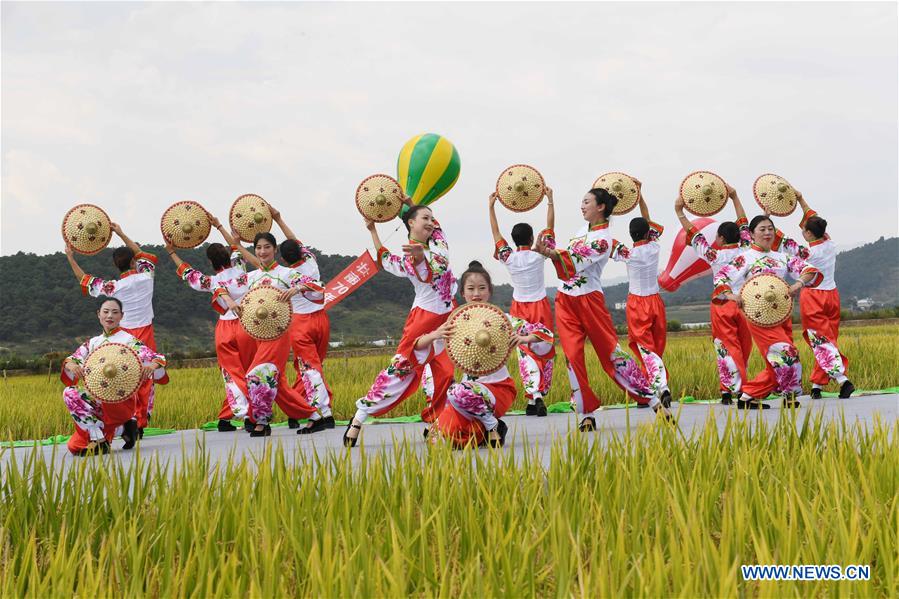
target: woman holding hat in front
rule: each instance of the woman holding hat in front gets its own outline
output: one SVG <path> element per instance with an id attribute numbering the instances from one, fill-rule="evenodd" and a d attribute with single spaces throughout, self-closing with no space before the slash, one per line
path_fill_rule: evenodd
<path id="1" fill-rule="evenodd" d="M 111 229 L 125 242 L 125 247 L 116 248 L 113 252 L 112 259 L 120 273 L 119 279 L 114 280 L 86 274 L 76 262 L 71 245 L 66 246 L 66 256 L 84 295 L 113 297 L 121 301 L 124 315 L 121 324 L 123 329 L 137 338 L 145 345 L 155 351 L 156 347 L 153 325 L 154 316 L 152 302 L 154 290 L 154 281 L 157 259 L 155 255 L 143 252 L 139 246 L 126 235 L 118 224 L 110 223 Z M 155 397 L 154 383 L 152 379 L 146 379 L 140 388 L 134 416 L 141 436 L 143 429 L 147 426 L 153 409 Z"/>
<path id="2" fill-rule="evenodd" d="M 251 409 L 251 418 L 256 424 L 249 434 L 254 437 L 270 436 L 271 432 L 272 405 L 275 401 L 287 415 L 290 428 L 299 428 L 299 419 L 308 418 L 314 422 L 322 417 L 308 404 L 298 392 L 287 384 L 286 365 L 290 351 L 290 336 L 285 333 L 272 340 L 254 340 L 242 330 L 243 343 L 250 343 L 252 355 L 246 377 L 249 402 Z M 252 290 L 258 286 L 269 286 L 281 291 L 280 301 L 286 302 L 295 294 L 309 290 L 301 277 L 288 268 L 281 265 L 276 261 L 277 245 L 275 237 L 269 232 L 255 234 L 254 245 L 255 256 L 261 266 L 248 274 L 249 289 Z"/>
<path id="3" fill-rule="evenodd" d="M 585 432 L 596 429 L 596 420 L 591 414 L 602 405 L 590 386 L 584 355 L 584 342 L 589 339 L 603 368 L 611 379 L 637 402 L 649 404 L 657 414 L 667 418 L 671 415 L 651 390 L 640 367 L 631 356 L 621 349 L 602 291 L 601 274 L 610 256 L 613 242 L 608 230 L 609 220 L 618 199 L 603 188 L 594 188 L 587 192 L 581 202 L 581 212 L 586 223 L 565 249 L 559 250 L 549 247 L 543 238 L 537 241 L 536 250 L 551 259 L 561 282 L 555 304 L 557 332 L 569 364 L 569 378 L 573 390 L 572 399 L 577 413 L 583 417 L 578 429 Z"/>
<path id="4" fill-rule="evenodd" d="M 165 371 L 166 359 L 119 326 L 124 316 L 121 301 L 115 298 L 103 298 L 96 313 L 104 332 L 87 341 L 63 361 L 61 372 L 61 380 L 66 386 L 63 392 L 63 399 L 75 423 L 75 429 L 67 444 L 69 451 L 76 455 L 83 456 L 98 453 L 108 453 L 110 442 L 120 428 L 125 450 L 134 446 L 138 434 L 136 422 L 133 418 L 138 399 L 137 392 L 119 401 L 112 403 L 103 403 L 77 387 L 78 382 L 85 378 L 84 366 L 91 353 L 107 343 L 123 344 L 136 353 L 141 365 L 140 380 L 157 380 L 161 385 L 167 382 Z"/>
<path id="5" fill-rule="evenodd" d="M 207 247 L 206 254 L 216 274 L 208 276 L 180 259 L 171 240 L 166 240 L 166 249 L 177 269 L 177 274 L 195 290 L 212 294 L 211 307 L 220 315 L 215 330 L 215 350 L 225 389 L 225 397 L 218 416 L 218 431 L 225 432 L 236 430 L 230 421 L 234 418 L 245 421 L 245 426 L 249 426 L 249 409 L 247 385 L 245 377 L 252 355 L 252 345 L 242 331 L 238 318 L 240 311 L 238 303 L 249 289 L 246 261 L 259 268 L 259 261 L 240 245 L 240 239 L 236 232 L 228 233 L 217 218 L 210 215 L 210 224 L 220 232 L 228 246 L 213 242 Z"/>
<path id="6" fill-rule="evenodd" d="M 776 228 L 768 215 L 760 215 L 753 218 L 749 226 L 753 241 L 748 249 L 719 270 L 714 278 L 714 296 L 722 296 L 742 307 L 743 299 L 735 294 L 732 286 L 735 281 L 741 281 L 746 286 L 750 277 L 762 274 L 771 274 L 783 279 L 789 274 L 798 281 L 788 288 L 794 296 L 803 287 L 816 287 L 823 279 L 821 272 L 798 257 L 790 257 L 771 248 L 777 241 Z M 737 404 L 739 409 L 766 409 L 770 407 L 762 402 L 771 392 L 776 390 L 783 395 L 783 407 L 798 407 L 797 395 L 801 390 L 801 365 L 796 347 L 793 343 L 791 318 L 787 317 L 781 324 L 771 327 L 764 327 L 747 318 L 752 337 L 766 364 L 766 368 L 753 379 L 743 383 L 742 395 Z"/>
<path id="7" fill-rule="evenodd" d="M 416 340 L 421 336 L 434 330 L 444 323 L 453 308 L 457 282 L 450 268 L 448 243 L 429 206 L 411 205 L 411 199 L 405 196 L 403 200 L 410 207 L 402 218 L 409 235 L 409 242 L 403 246 L 403 256 L 394 255 L 382 245 L 373 220 L 365 218 L 366 227 L 371 234 L 379 265 L 393 275 L 411 281 L 415 291 L 415 301 L 404 325 L 403 334 L 391 363 L 378 375 L 368 393 L 356 402 L 357 409 L 344 434 L 344 445 L 355 446 L 363 424 L 369 417 L 382 415 L 413 394 L 417 388 L 426 364 L 430 365 L 434 383 L 434 391 L 430 404 L 422 411 L 422 419 L 429 424 L 437 418 L 444 405 L 447 391 L 453 379 L 453 367 L 446 354 L 430 355 L 424 363 L 417 360 L 414 349 Z"/>
<path id="8" fill-rule="evenodd" d="M 493 372 L 481 375 L 465 374 L 460 382 L 451 385 L 447 394 L 447 401 L 434 426 L 440 437 L 448 439 L 458 448 L 472 442 L 479 444 L 485 442 L 494 447 L 503 446 L 508 426 L 500 419 L 514 402 L 517 390 L 503 359 L 501 367 Z M 553 350 L 553 332 L 542 323 L 531 323 L 508 314 L 499 314 L 500 319 L 504 316 L 511 324 L 513 333 L 510 337 L 509 352 L 513 347 L 524 346 L 541 358 Z M 467 304 L 489 302 L 493 292 L 493 285 L 489 274 L 478 261 L 472 261 L 460 278 L 462 296 Z M 449 320 L 435 330 L 418 338 L 415 345 L 416 359 L 424 361 L 433 354 L 441 354 L 445 349 L 445 342 L 454 331 Z M 436 440 L 438 436 L 429 434 L 429 440 Z"/>
<path id="9" fill-rule="evenodd" d="M 800 227 L 808 248 L 787 237 L 782 238 L 780 245 L 785 253 L 800 257 L 823 274 L 823 281 L 813 289 L 803 289 L 799 298 L 803 336 L 813 351 L 815 363 L 810 379 L 812 384 L 811 399 L 821 399 L 821 389 L 832 380 L 840 385 L 839 398 L 849 398 L 856 388 L 847 377 L 848 360 L 837 347 L 840 319 L 840 298 L 834 278 L 837 247 L 826 232 L 827 222 L 810 208 L 799 191 L 794 190 L 798 202 L 803 211 Z"/>

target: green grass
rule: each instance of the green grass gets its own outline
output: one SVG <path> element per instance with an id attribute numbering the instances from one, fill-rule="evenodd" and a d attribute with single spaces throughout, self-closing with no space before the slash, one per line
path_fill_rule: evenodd
<path id="1" fill-rule="evenodd" d="M 841 421 L 825 425 L 820 418 L 797 423 L 785 418 L 772 428 L 748 426 L 741 418 L 683 439 L 665 427 L 644 426 L 633 436 L 596 443 L 576 432 L 558 439 L 550 449 L 550 465 L 544 470 L 532 448 L 516 460 L 509 452 L 461 451 L 399 443 L 389 454 L 356 449 L 357 464 L 343 451 L 321 458 L 270 450 L 260 460 L 212 464 L 196 454 L 175 468 L 144 457 L 125 464 L 111 457 L 75 461 L 71 468 L 56 470 L 40 452 L 30 453 L 21 465 L 4 464 L 0 486 L 0 597 L 188 596 L 455 597 L 550 597 L 675 596 L 692 597 L 897 596 L 899 592 L 899 498 L 899 425 L 879 423 L 869 432 Z M 740 564 L 871 564 L 870 582 L 743 582 Z"/>
<path id="2" fill-rule="evenodd" d="M 48 379 L 46 375 L 11 377 L 0 384 L 0 440 L 38 439 L 57 434 L 69 434 L 74 426 L 61 398 L 63 386 L 56 373 Z M 153 426 L 178 429 L 195 428 L 215 418 L 223 398 L 223 387 L 217 368 L 172 370 L 170 374 L 171 384 L 157 387 L 156 409 L 153 419 Z M 845 327 L 840 338 L 840 347 L 850 360 L 850 375 L 858 389 L 879 389 L 896 386 L 899 369 L 899 324 Z M 673 395 L 710 398 L 719 396 L 715 359 L 711 341 L 706 335 L 670 337 L 664 358 L 670 373 L 670 383 Z M 368 356 L 364 357 L 327 359 L 325 363 L 326 376 L 334 394 L 335 413 L 340 419 L 353 415 L 355 400 L 364 395 L 380 369 L 386 366 L 390 356 Z M 588 348 L 587 365 L 594 388 L 605 403 L 619 403 L 625 400 L 624 393 L 605 375 L 593 353 Z M 568 401 L 570 393 L 564 359 L 557 345 L 556 371 L 548 403 Z M 425 403 L 420 392 L 390 412 L 391 416 L 418 414 Z M 809 348 L 797 334 L 796 338 L 801 354 L 806 385 L 813 361 Z M 754 349 L 750 364 L 750 374 L 762 369 L 762 359 Z M 520 391 L 513 409 L 524 409 L 523 395 Z M 517 367 L 510 360 L 510 372 L 517 373 Z M 284 417 L 276 408 L 276 418 Z"/>

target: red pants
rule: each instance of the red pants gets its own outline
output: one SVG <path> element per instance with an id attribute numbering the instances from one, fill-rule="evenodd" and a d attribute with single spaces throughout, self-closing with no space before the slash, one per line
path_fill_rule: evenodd
<path id="1" fill-rule="evenodd" d="M 442 436 L 448 439 L 457 447 L 461 447 L 471 443 L 478 445 L 486 441 L 486 429 L 477 417 L 470 414 L 465 414 L 454 406 L 451 402 L 447 402 L 437 421 L 437 429 Z M 493 417 L 500 418 L 506 413 L 513 403 L 517 394 L 517 390 L 511 378 L 507 378 L 499 382 L 483 384 L 493 396 L 495 402 L 492 408 Z"/>
<path id="2" fill-rule="evenodd" d="M 113 440 L 117 428 L 133 418 L 137 407 L 137 393 L 126 400 L 121 402 L 102 404 L 102 417 L 104 437 L 108 443 Z M 67 442 L 68 449 L 73 454 L 87 447 L 90 442 L 90 436 L 87 431 L 75 425 L 73 434 Z"/>
<path id="3" fill-rule="evenodd" d="M 330 322 L 326 311 L 322 310 L 307 314 L 293 314 L 288 332 L 294 357 L 294 364 L 297 375 L 293 388 L 311 403 L 313 399 L 306 396 L 302 374 L 305 369 L 310 368 L 318 372 L 327 390 L 327 398 L 332 394 L 323 377 L 323 363 L 326 357 L 329 346 L 330 334 Z"/>
<path id="4" fill-rule="evenodd" d="M 139 428 L 147 428 L 154 406 L 155 398 L 155 383 L 152 378 L 143 382 L 139 388 L 137 394 L 137 400 L 134 415 L 137 421 Z M 151 324 L 147 326 L 129 329 L 123 327 L 123 330 L 131 334 L 155 352 L 156 346 L 153 325 Z"/>
<path id="5" fill-rule="evenodd" d="M 218 418 L 224 420 L 231 420 L 234 416 L 234 412 L 228 400 L 228 391 L 227 386 L 229 382 L 235 384 L 242 395 L 242 402 L 245 403 L 248 396 L 245 374 L 249 368 L 253 356 L 254 346 L 246 341 L 251 339 L 245 335 L 241 337 L 242 328 L 238 319 L 231 320 L 218 320 L 215 330 L 215 344 L 217 359 L 225 381 L 226 389 L 226 397 L 223 401 Z"/>
<path id="6" fill-rule="evenodd" d="M 800 312 L 804 339 L 812 346 L 808 331 L 813 330 L 816 335 L 826 337 L 829 342 L 836 346 L 839 334 L 840 314 L 840 297 L 837 289 L 829 290 L 803 289 L 800 295 Z M 827 385 L 831 378 L 816 359 L 810 379 L 812 383 L 821 386 Z M 848 359 L 840 352 L 840 358 L 843 364 L 843 376 L 848 372 Z"/>
<path id="7" fill-rule="evenodd" d="M 798 359 L 798 352 L 793 344 L 791 320 L 789 319 L 780 325 L 768 328 L 759 326 L 747 321 L 754 342 L 765 362 L 765 369 L 753 379 L 744 383 L 742 389 L 744 394 L 756 399 L 764 399 L 776 390 L 782 392 L 796 392 L 801 389 L 801 365 Z M 771 360 L 772 348 L 776 343 L 784 349 L 775 353 L 782 355 L 786 353 L 795 358 L 795 363 L 791 366 L 782 368 L 788 375 L 792 373 L 792 380 L 780 381 Z"/>
<path id="8" fill-rule="evenodd" d="M 612 360 L 612 354 L 618 347 L 618 339 L 602 293 L 595 291 L 585 295 L 575 296 L 559 293 L 556 297 L 556 316 L 558 332 L 563 350 L 577 381 L 581 393 L 580 405 L 575 406 L 579 414 L 588 414 L 599 408 L 602 403 L 590 387 L 584 355 L 585 340 L 589 339 L 600 362 L 607 375 L 636 401 L 645 403 L 646 399 L 623 385 L 616 377 L 616 372 Z"/>
<path id="9" fill-rule="evenodd" d="M 667 331 L 667 326 L 665 306 L 660 295 L 640 296 L 629 293 L 626 304 L 626 318 L 628 329 L 629 346 L 636 357 L 642 361 L 638 345 L 662 357 L 666 345 Z"/>
<path id="10" fill-rule="evenodd" d="M 752 348 L 752 337 L 748 323 L 743 313 L 736 303 L 732 301 L 713 301 L 711 305 L 711 327 L 713 339 L 722 345 L 732 359 L 741 379 L 734 390 L 719 377 L 720 391 L 725 392 L 734 392 L 739 391 L 743 383 L 748 380 L 746 371 L 747 365 Z"/>
<path id="11" fill-rule="evenodd" d="M 511 315 L 533 324 L 539 323 L 554 332 L 554 320 L 550 303 L 548 297 L 535 302 L 520 302 L 513 300 L 510 309 Z M 536 365 L 540 378 L 536 391 L 537 396 L 541 397 L 547 394 L 551 386 L 553 370 L 551 365 L 554 361 L 555 353 L 554 347 L 547 353 L 543 355 L 536 354 L 527 346 L 519 346 L 519 368 L 527 368 L 521 364 L 523 358 L 522 354 L 528 356 Z M 529 402 L 535 395 L 535 390 L 531 389 L 525 384 L 525 395 Z"/>

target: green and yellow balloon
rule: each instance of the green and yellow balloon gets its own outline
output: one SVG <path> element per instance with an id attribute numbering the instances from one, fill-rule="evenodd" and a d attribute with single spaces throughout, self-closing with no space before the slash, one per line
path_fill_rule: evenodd
<path id="1" fill-rule="evenodd" d="M 415 136 L 406 142 L 399 155 L 397 165 L 397 179 L 405 194 L 411 197 L 414 204 L 429 205 L 447 193 L 454 185 L 458 179 L 460 171 L 460 160 L 458 152 L 449 140 L 437 134 L 426 133 Z"/>

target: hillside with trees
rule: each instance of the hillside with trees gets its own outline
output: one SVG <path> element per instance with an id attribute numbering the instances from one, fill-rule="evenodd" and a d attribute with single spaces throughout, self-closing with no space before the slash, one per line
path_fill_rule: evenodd
<path id="1" fill-rule="evenodd" d="M 83 297 L 63 253 L 40 256 L 20 252 L 13 255 L 0 257 L 0 306 L 0 347 L 18 354 L 37 355 L 53 351 L 70 352 L 82 339 L 96 333 L 95 298 Z M 216 314 L 209 306 L 210 296 L 193 290 L 177 277 L 174 266 L 161 246 L 147 245 L 144 249 L 160 256 L 154 304 L 157 339 L 167 353 L 191 353 L 211 350 Z M 332 339 L 353 343 L 398 336 L 414 295 L 410 285 L 384 272 L 379 272 L 356 292 L 329 311 L 332 324 Z M 881 239 L 838 255 L 836 278 L 844 306 L 853 307 L 856 299 L 867 298 L 886 305 L 899 304 L 899 238 Z M 677 292 L 663 294 L 671 319 L 687 313 L 686 319 L 707 320 L 707 308 L 711 282 L 705 277 L 682 286 Z M 108 248 L 95 256 L 78 256 L 79 263 L 86 272 L 113 279 L 117 274 L 111 259 L 112 249 Z M 317 253 L 323 280 L 329 281 L 356 257 Z M 613 309 L 616 302 L 624 302 L 627 295 L 627 283 L 606 288 L 607 301 L 617 325 L 624 321 L 624 313 Z M 203 247 L 178 252 L 182 258 L 201 270 L 210 271 Z M 511 289 L 507 284 L 496 287 L 494 301 L 507 309 L 511 301 Z"/>

